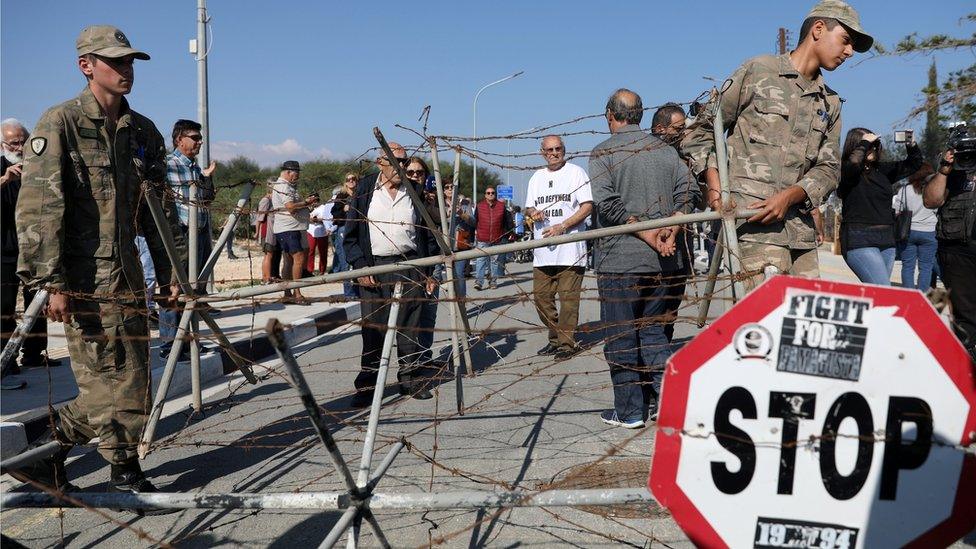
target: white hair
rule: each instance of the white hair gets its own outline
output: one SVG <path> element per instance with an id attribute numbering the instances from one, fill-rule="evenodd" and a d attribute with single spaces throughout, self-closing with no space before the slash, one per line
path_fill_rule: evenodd
<path id="1" fill-rule="evenodd" d="M 22 129 L 25 133 L 29 133 L 27 129 L 20 121 L 15 118 L 8 118 L 1 121 L 0 123 L 0 127 L 2 130 L 13 129 Z"/>

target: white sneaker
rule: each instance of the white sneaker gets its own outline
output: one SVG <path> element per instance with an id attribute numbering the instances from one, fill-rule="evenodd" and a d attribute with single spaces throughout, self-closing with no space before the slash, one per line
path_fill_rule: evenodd
<path id="1" fill-rule="evenodd" d="M 601 413 L 601 420 L 608 425 L 622 427 L 630 429 L 635 429 L 645 427 L 645 423 L 642 419 L 628 420 L 621 420 L 618 416 L 615 410 L 609 410 Z"/>

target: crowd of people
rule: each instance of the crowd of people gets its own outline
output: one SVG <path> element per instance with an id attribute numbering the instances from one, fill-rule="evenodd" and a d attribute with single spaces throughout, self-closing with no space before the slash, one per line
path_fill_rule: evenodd
<path id="1" fill-rule="evenodd" d="M 824 0 L 813 7 L 802 25 L 797 48 L 786 55 L 753 57 L 732 74 L 720 95 L 688 124 L 682 107 L 671 103 L 655 111 L 649 134 L 640 127 L 645 111 L 640 95 L 624 87 L 613 92 L 603 108 L 609 137 L 592 149 L 586 169 L 567 161 L 565 141 L 558 134 L 543 137 L 538 151 L 545 164 L 532 175 L 519 215 L 490 186 L 474 204 L 459 197 L 449 176 L 438 198 L 427 163 L 395 142 L 376 158 L 373 174 L 349 173 L 328 200 L 300 193 L 301 163 L 287 160 L 257 206 L 257 232 L 263 246 L 262 281 L 297 280 L 308 272 L 347 272 L 442 254 L 446 242 L 456 250 L 492 247 L 526 233 L 540 241 L 593 228 L 615 227 L 707 209 L 723 210 L 737 205 L 759 211 L 738 228 L 745 288 L 752 291 L 771 271 L 818 278 L 817 227 L 813 213 L 835 188 L 843 201 L 843 255 L 864 282 L 887 284 L 896 250 L 923 288 L 931 279 L 934 238 L 941 278 L 950 292 L 958 335 L 970 351 L 974 346 L 972 275 L 976 258 L 976 161 L 947 150 L 937 170 L 926 169 L 913 142 L 907 144 L 908 159 L 893 164 L 881 163 L 878 136 L 861 127 L 851 130 L 841 150 L 841 100 L 822 77 L 873 43 L 854 9 L 839 0 Z M 4 122 L 3 197 L 4 333 L 14 315 L 8 290 L 14 269 L 27 290 L 52 289 L 46 317 L 63 323 L 80 395 L 60 412 L 37 444 L 58 440 L 63 451 L 17 474 L 63 490 L 72 488 L 63 467 L 70 446 L 99 438 L 98 451 L 111 465 L 109 490 L 138 493 L 156 490 L 140 469 L 135 449 L 148 413 L 148 332 L 140 244 L 153 265 L 162 339 L 172 339 L 176 321 L 178 286 L 156 223 L 147 210 L 143 182 L 168 183 L 166 221 L 184 257 L 188 242 L 196 238 L 197 266 L 203 265 L 211 249 L 210 216 L 206 206 L 192 218 L 191 193 L 204 206 L 213 198 L 213 163 L 204 168 L 195 163 L 203 136 L 198 123 L 182 119 L 173 126 L 171 150 L 151 121 L 133 110 L 125 98 L 133 85 L 133 60 L 150 58 L 115 27 L 95 26 L 84 29 L 77 41 L 78 67 L 89 83 L 79 96 L 46 111 L 30 135 L 21 125 Z M 533 300 L 548 340 L 538 354 L 565 361 L 581 351 L 575 335 L 584 276 L 589 265 L 595 272 L 614 405 L 599 418 L 609 425 L 636 429 L 655 419 L 665 361 L 672 354 L 673 321 L 691 271 L 687 231 L 677 226 L 601 238 L 592 243 L 542 245 L 533 252 Z M 388 318 L 395 302 L 399 392 L 423 401 L 448 366 L 433 359 L 431 346 L 439 287 L 446 278 L 443 268 L 428 267 L 361 276 L 343 286 L 346 297 L 361 299 L 361 362 L 351 406 L 371 404 Z M 721 111 L 729 147 L 730 201 L 723 204 L 714 137 L 714 111 Z M 475 260 L 473 288 L 494 289 L 504 276 L 504 258 L 486 253 Z M 894 209 L 913 212 L 907 238 L 896 238 Z M 466 263 L 455 262 L 459 298 L 466 298 Z M 309 303 L 297 288 L 285 295 L 289 303 Z M 8 194 L 13 195 L 16 227 L 9 227 Z M 448 205 L 446 228 L 440 218 L 440 198 Z M 25 361 L 35 360 L 35 349 L 25 349 Z M 893 181 L 909 179 L 895 194 Z M 334 249 L 332 267 L 327 262 L 329 245 Z"/>

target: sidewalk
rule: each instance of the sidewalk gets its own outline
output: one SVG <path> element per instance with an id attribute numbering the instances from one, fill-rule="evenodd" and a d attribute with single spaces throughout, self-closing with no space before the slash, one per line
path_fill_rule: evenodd
<path id="1" fill-rule="evenodd" d="M 272 356 L 274 352 L 264 331 L 268 319 L 277 318 L 286 326 L 286 337 L 293 346 L 306 341 L 359 317 L 359 302 L 326 301 L 316 302 L 309 306 L 293 305 L 286 306 L 276 301 L 281 294 L 272 294 L 256 301 L 244 300 L 218 304 L 222 313 L 214 317 L 237 354 L 247 361 L 255 362 Z M 62 360 L 58 367 L 25 369 L 19 377 L 29 384 L 24 390 L 4 391 L 0 403 L 0 458 L 6 459 L 24 450 L 28 441 L 41 434 L 48 421 L 49 407 L 59 408 L 74 398 L 78 391 L 69 363 L 63 325 L 59 323 L 49 323 L 49 357 Z M 205 345 L 217 351 L 201 355 L 201 386 L 211 385 L 237 369 L 227 352 L 219 348 L 206 324 L 200 322 L 201 338 Z M 190 390 L 189 361 L 178 362 L 168 397 L 173 398 L 188 394 Z M 158 352 L 158 330 L 153 329 L 150 353 L 151 363 L 152 393 L 153 397 L 166 364 Z M 305 296 L 312 298 L 325 298 L 342 296 L 342 284 L 329 284 L 302 289 Z"/>

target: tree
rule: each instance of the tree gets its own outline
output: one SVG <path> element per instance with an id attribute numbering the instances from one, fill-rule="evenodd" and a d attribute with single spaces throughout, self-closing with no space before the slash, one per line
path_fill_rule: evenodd
<path id="1" fill-rule="evenodd" d="M 459 189 L 461 193 L 467 197 L 472 198 L 473 184 L 473 177 L 472 164 L 462 159 L 461 163 Z M 502 184 L 502 178 L 496 171 L 484 166 L 478 166 L 478 176 L 479 188 L 482 192 L 487 186 L 497 186 Z M 451 180 L 453 172 L 453 164 L 446 161 L 441 161 L 440 171 L 446 182 Z"/>
<path id="2" fill-rule="evenodd" d="M 934 107 L 946 107 L 952 120 L 962 121 L 971 126 L 976 122 L 976 62 L 966 68 L 950 73 L 941 85 L 930 86 L 926 88 L 926 102 L 909 112 L 909 117 L 914 117 L 929 111 Z M 903 55 L 916 54 L 930 55 L 942 51 L 976 47 L 976 32 L 968 37 L 952 37 L 945 34 L 938 34 L 922 38 L 914 33 L 902 39 L 889 53 L 881 43 L 876 43 L 875 50 L 881 54 Z M 961 19 L 966 22 L 976 23 L 976 13 L 971 13 Z"/>
<path id="3" fill-rule="evenodd" d="M 937 164 L 939 155 L 945 147 L 945 132 L 942 126 L 938 97 L 939 91 L 936 63 L 934 59 L 928 71 L 928 85 L 923 90 L 926 96 L 926 123 L 920 144 L 925 158 L 934 165 Z"/>

